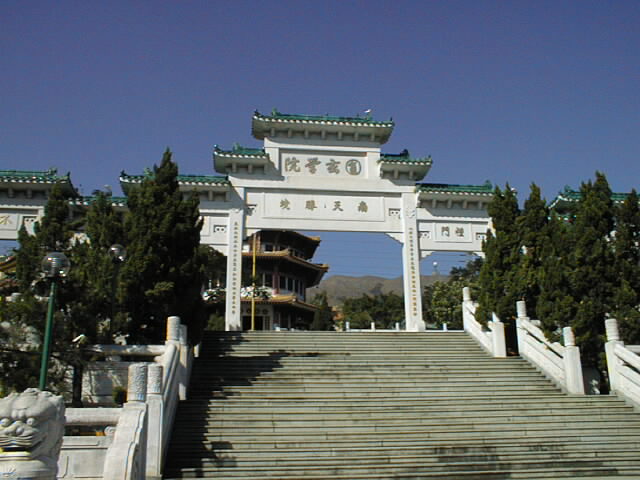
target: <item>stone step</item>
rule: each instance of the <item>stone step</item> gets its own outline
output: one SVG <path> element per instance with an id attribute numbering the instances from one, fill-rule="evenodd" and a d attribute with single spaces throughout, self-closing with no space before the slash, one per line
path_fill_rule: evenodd
<path id="1" fill-rule="evenodd" d="M 537 422 L 542 418 L 546 422 L 573 422 L 601 420 L 614 421 L 623 421 L 629 418 L 629 411 L 612 412 L 601 409 L 590 409 L 585 411 L 560 412 L 543 414 L 538 412 L 468 412 L 441 412 L 425 415 L 421 412 L 396 412 L 384 414 L 377 413 L 373 414 L 334 413 L 329 417 L 325 414 L 258 414 L 251 412 L 234 414 L 228 413 L 224 415 L 207 415 L 204 419 L 200 418 L 194 424 L 203 427 L 227 427 L 234 426 L 257 427 L 268 426 L 276 428 L 291 425 L 328 426 L 342 427 L 363 424 L 368 424 L 374 422 L 378 425 L 388 423 L 410 424 L 415 425 L 438 424 L 444 422 L 464 421 L 468 423 L 507 422 L 517 423 L 526 421 Z M 185 426 L 190 424 L 185 421 Z"/>
<path id="2" fill-rule="evenodd" d="M 389 418 L 436 417 L 462 417 L 469 418 L 473 414 L 484 417 L 489 416 L 564 416 L 571 415 L 586 416 L 605 416 L 609 414 L 622 415 L 631 415 L 635 412 L 632 407 L 620 403 L 615 405 L 599 406 L 575 404 L 569 411 L 566 406 L 560 407 L 531 408 L 520 406 L 509 409 L 497 408 L 491 405 L 479 405 L 470 412 L 468 406 L 462 404 L 458 405 L 447 405 L 446 410 L 441 406 L 416 406 L 404 408 L 389 408 L 363 409 L 355 405 L 350 409 L 337 409 L 332 407 L 318 408 L 296 406 L 276 409 L 275 407 L 249 410 L 244 406 L 233 408 L 223 405 L 222 408 L 208 407 L 206 411 L 207 418 L 216 418 L 220 417 L 231 418 L 239 417 L 244 418 L 250 417 L 257 419 L 287 419 L 301 417 L 305 419 L 326 419 L 329 412 L 334 419 L 361 417 Z M 190 418 L 192 413 L 180 410 L 176 418 Z M 197 421 L 203 420 L 199 417 Z"/>
<path id="3" fill-rule="evenodd" d="M 228 441 L 234 443 L 238 441 L 256 441 L 259 437 L 262 442 L 313 442 L 319 440 L 332 440 L 338 442 L 364 441 L 371 436 L 373 441 L 381 441 L 393 438 L 407 438 L 411 436 L 429 439 L 451 440 L 464 436 L 469 439 L 486 438 L 494 438 L 510 434 L 516 437 L 526 437 L 527 435 L 546 436 L 551 439 L 565 435 L 570 436 L 583 435 L 595 428 L 602 429 L 602 433 L 613 434 L 633 434 L 640 429 L 640 422 L 626 423 L 612 425 L 605 421 L 583 422 L 579 425 L 567 423 L 554 425 L 542 422 L 529 424 L 525 423 L 509 425 L 505 424 L 496 426 L 457 424 L 407 426 L 403 425 L 355 426 L 339 429 L 323 429 L 319 428 L 291 427 L 279 429 L 247 429 L 243 431 L 224 429 L 214 429 L 210 431 L 192 431 L 186 427 L 173 434 L 175 441 L 196 438 L 201 441 Z"/>
<path id="4" fill-rule="evenodd" d="M 513 473 L 518 472 L 524 474 L 542 470 L 552 471 L 561 469 L 573 472 L 577 470 L 596 472 L 614 473 L 625 469 L 629 472 L 640 474 L 640 468 L 635 459 L 611 457 L 607 458 L 580 460 L 549 459 L 545 460 L 517 460 L 513 462 L 487 461 L 472 461 L 440 465 L 436 462 L 428 463 L 415 459 L 400 463 L 375 462 L 370 465 L 332 465 L 324 467 L 318 465 L 304 466 L 278 466 L 276 470 L 271 466 L 259 467 L 255 465 L 245 469 L 236 466 L 232 468 L 200 466 L 182 469 L 182 478 L 188 478 L 192 475 L 213 474 L 218 478 L 307 478 L 311 477 L 330 478 L 347 475 L 351 477 L 374 474 L 380 478 L 398 478 L 397 474 L 412 475 L 408 478 L 420 478 L 425 475 L 432 476 L 437 473 L 456 474 L 463 472 L 473 472 L 476 476 L 482 472 L 503 472 L 508 471 L 512 474 L 501 478 L 514 478 Z M 388 477 L 379 477 L 383 473 Z"/>
<path id="5" fill-rule="evenodd" d="M 521 358 L 492 359 L 463 332 L 429 332 L 416 334 L 401 332 L 349 333 L 321 332 L 225 332 L 205 335 L 200 358 L 195 361 L 188 400 L 180 403 L 168 456 L 165 478 L 208 478 L 236 480 L 419 479 L 492 479 L 640 478 L 640 414 L 616 397 L 568 396 Z"/>
<path id="6" fill-rule="evenodd" d="M 400 465 L 409 463 L 420 464 L 420 468 L 438 470 L 449 470 L 452 466 L 456 466 L 482 463 L 486 464 L 526 462 L 530 464 L 537 461 L 542 464 L 551 460 L 574 461 L 592 461 L 603 460 L 629 464 L 637 458 L 637 449 L 619 448 L 615 450 L 589 451 L 580 451 L 506 452 L 475 452 L 435 454 L 428 454 L 416 451 L 406 453 L 396 452 L 392 455 L 378 452 L 349 454 L 345 455 L 328 455 L 321 452 L 312 455 L 314 467 L 324 468 L 338 466 L 342 467 L 383 464 Z M 310 457 L 301 455 L 293 456 L 272 454 L 268 456 L 240 456 L 233 452 L 222 454 L 211 452 L 207 456 L 198 456 L 201 460 L 198 468 L 205 468 L 212 470 L 234 467 L 241 469 L 267 470 L 276 467 L 309 467 Z M 193 458 L 181 456 L 174 466 L 185 465 Z"/>
<path id="7" fill-rule="evenodd" d="M 464 450 L 472 448 L 501 449 L 507 447 L 519 448 L 523 451 L 532 450 L 557 449 L 557 446 L 574 445 L 580 448 L 592 448 L 591 444 L 607 443 L 611 445 L 623 445 L 640 442 L 640 435 L 637 431 L 608 433 L 607 432 L 593 433 L 586 431 L 570 433 L 564 431 L 561 436 L 542 431 L 540 432 L 527 432 L 526 437 L 520 434 L 507 432 L 499 436 L 478 436 L 474 438 L 459 436 L 445 440 L 438 438 L 409 437 L 400 435 L 390 435 L 371 437 L 361 437 L 350 439 L 333 439 L 317 438 L 310 442 L 287 439 L 276 441 L 262 438 L 234 439 L 233 443 L 229 441 L 206 441 L 200 437 L 194 439 L 189 445 L 196 450 L 236 451 L 252 450 L 258 452 L 280 452 L 284 455 L 292 451 L 327 452 L 345 450 L 354 451 L 359 449 L 372 450 L 376 449 L 403 450 L 420 447 L 430 447 L 447 452 L 454 448 Z M 183 451 L 186 446 L 182 444 Z"/>
<path id="8" fill-rule="evenodd" d="M 301 458 L 308 459 L 309 455 L 321 457 L 379 456 L 383 454 L 391 456 L 408 454 L 430 456 L 493 454 L 525 453 L 547 453 L 552 455 L 556 452 L 564 453 L 581 452 L 605 455 L 610 451 L 632 451 L 636 453 L 640 450 L 640 434 L 634 438 L 629 436 L 589 437 L 578 437 L 570 438 L 568 443 L 541 438 L 529 437 L 518 437 L 519 444 L 514 446 L 512 437 L 503 438 L 501 443 L 496 440 L 490 444 L 462 439 L 446 443 L 430 441 L 412 442 L 407 441 L 389 442 L 382 446 L 367 444 L 351 444 L 347 445 L 330 443 L 317 446 L 302 445 L 298 447 L 285 447 L 279 444 L 249 444 L 243 447 L 237 444 L 222 444 L 176 445 L 175 452 L 180 452 L 181 457 L 185 455 L 201 455 L 208 458 L 213 456 L 230 454 L 237 458 L 268 458 L 272 457 Z"/>

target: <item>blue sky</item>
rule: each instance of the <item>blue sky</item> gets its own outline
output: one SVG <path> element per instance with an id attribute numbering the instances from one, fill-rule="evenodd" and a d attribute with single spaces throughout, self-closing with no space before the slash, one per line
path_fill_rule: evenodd
<path id="1" fill-rule="evenodd" d="M 567 184 L 575 187 L 599 170 L 605 172 L 614 191 L 628 191 L 640 184 L 640 2 L 636 0 L 522 1 L 171 1 L 2 1 L 0 9 L 0 168 L 40 170 L 55 166 L 86 193 L 110 184 L 118 194 L 118 172 L 138 173 L 160 160 L 163 150 L 169 145 L 183 173 L 213 174 L 211 155 L 214 144 L 229 148 L 234 142 L 259 146 L 250 133 L 250 115 L 256 109 L 268 113 L 274 107 L 286 113 L 354 115 L 371 108 L 376 119 L 394 118 L 396 130 L 384 150 L 391 153 L 407 148 L 416 156 L 433 155 L 434 165 L 426 181 L 479 184 L 488 179 L 500 185 L 510 182 L 526 198 L 530 182 L 538 183 L 549 200 Z M 333 264 L 332 272 L 399 275 L 399 246 L 385 237 L 328 235 L 318 260 Z M 463 259 L 457 255 L 429 259 L 423 273 L 430 273 L 434 259 L 442 272 Z M 371 266 L 372 251 L 381 266 Z"/>

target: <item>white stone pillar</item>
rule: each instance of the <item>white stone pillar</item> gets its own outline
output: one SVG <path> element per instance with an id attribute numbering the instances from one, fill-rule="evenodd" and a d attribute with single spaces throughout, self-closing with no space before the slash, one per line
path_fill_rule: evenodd
<path id="1" fill-rule="evenodd" d="M 575 337 L 571 327 L 564 327 L 563 330 L 564 352 L 563 358 L 565 373 L 566 388 L 569 393 L 576 394 L 585 394 L 584 387 L 580 354 L 580 350 L 575 344 Z"/>
<path id="2" fill-rule="evenodd" d="M 162 458 L 162 448 L 164 425 L 164 409 L 162 393 L 162 387 L 163 369 L 162 365 L 152 363 L 148 365 L 147 394 L 148 418 L 147 452 L 146 469 L 146 479 L 150 480 L 161 478 Z"/>
<path id="3" fill-rule="evenodd" d="M 186 325 L 181 325 L 180 328 L 179 347 L 180 365 L 179 390 L 179 396 L 180 400 L 187 400 L 187 395 L 190 372 L 189 364 L 190 358 L 190 350 L 188 342 L 188 334 Z"/>
<path id="4" fill-rule="evenodd" d="M 166 342 L 171 342 L 178 343 L 180 340 L 181 328 L 181 324 L 180 317 L 176 316 L 171 316 L 167 318 L 166 329 Z"/>
<path id="5" fill-rule="evenodd" d="M 526 356 L 525 347 L 526 345 L 525 338 L 527 334 L 526 330 L 521 326 L 521 321 L 529 320 L 527 314 L 526 305 L 525 301 L 521 300 L 516 302 L 517 315 L 516 322 L 517 341 L 519 354 L 524 357 Z"/>
<path id="6" fill-rule="evenodd" d="M 506 345 L 505 327 L 503 321 L 502 323 L 494 312 L 492 315 L 492 321 L 489 326 L 491 331 L 492 349 L 492 353 L 494 357 L 499 358 L 507 358 Z"/>
<path id="7" fill-rule="evenodd" d="M 606 359 L 611 393 L 621 393 L 621 388 L 619 375 L 618 371 L 622 364 L 622 362 L 615 353 L 616 346 L 625 344 L 621 340 L 618 327 L 617 319 L 606 319 L 605 324 L 607 341 L 605 344 Z"/>
<path id="8" fill-rule="evenodd" d="M 242 276 L 242 246 L 244 235 L 244 211 L 240 208 L 232 208 L 229 215 L 228 234 L 227 275 L 226 295 L 225 328 L 226 331 L 237 331 L 242 329 L 242 321 L 240 295 Z"/>
<path id="9" fill-rule="evenodd" d="M 402 256 L 403 260 L 403 279 L 406 326 L 406 331 L 425 331 L 425 324 L 422 317 L 422 299 L 420 270 L 419 241 L 417 219 L 417 201 L 415 193 L 403 193 L 402 198 L 403 242 Z"/>
<path id="10" fill-rule="evenodd" d="M 134 402 L 145 402 L 147 390 L 147 364 L 143 363 L 130 364 L 128 372 L 127 403 Z"/>

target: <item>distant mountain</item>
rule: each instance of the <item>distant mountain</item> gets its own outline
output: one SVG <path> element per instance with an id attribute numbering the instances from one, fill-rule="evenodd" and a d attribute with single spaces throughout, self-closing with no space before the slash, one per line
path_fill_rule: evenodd
<path id="1" fill-rule="evenodd" d="M 353 298 L 362 296 L 363 294 L 374 295 L 393 292 L 399 295 L 403 294 L 402 276 L 392 279 L 374 276 L 369 276 L 355 277 L 349 276 L 335 275 L 324 279 L 318 286 L 307 289 L 307 300 L 309 301 L 317 294 L 323 291 L 327 293 L 328 301 L 331 306 L 340 304 L 347 298 Z M 421 286 L 429 285 L 437 281 L 446 281 L 449 276 L 440 275 L 436 276 L 421 276 Z"/>

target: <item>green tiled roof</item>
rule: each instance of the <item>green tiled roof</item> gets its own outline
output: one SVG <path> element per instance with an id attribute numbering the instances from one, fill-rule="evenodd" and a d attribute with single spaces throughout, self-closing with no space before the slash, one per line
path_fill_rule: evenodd
<path id="1" fill-rule="evenodd" d="M 383 153 L 380 158 L 380 162 L 387 163 L 400 163 L 422 165 L 432 165 L 432 160 L 431 155 L 423 158 L 411 158 L 409 151 L 405 149 L 398 154 L 391 154 Z"/>
<path id="2" fill-rule="evenodd" d="M 581 191 L 572 189 L 570 186 L 566 186 L 550 204 L 550 208 L 562 208 L 563 203 L 575 203 L 579 201 L 582 197 Z M 615 203 L 622 203 L 627 197 L 630 193 L 621 193 L 611 193 L 611 200 Z"/>
<path id="3" fill-rule="evenodd" d="M 81 197 L 78 197 L 71 202 L 75 205 L 89 206 L 94 203 L 97 197 L 95 196 L 85 196 Z M 127 206 L 127 197 L 122 197 L 110 196 L 109 199 L 113 207 L 114 206 Z"/>
<path id="4" fill-rule="evenodd" d="M 185 174 L 183 175 L 178 175 L 177 179 L 179 183 L 190 184 L 217 185 L 228 185 L 229 183 L 227 176 L 209 175 L 195 175 Z M 129 175 L 122 171 L 120 175 L 120 180 L 123 182 L 140 183 L 144 178 L 148 178 L 149 175 Z"/>
<path id="5" fill-rule="evenodd" d="M 482 185 L 466 185 L 452 184 L 430 183 L 425 183 L 417 184 L 416 188 L 418 192 L 458 193 L 479 194 L 493 195 L 494 188 L 491 182 L 487 181 Z"/>
<path id="6" fill-rule="evenodd" d="M 45 171 L 32 171 L 10 170 L 0 170 L 0 179 L 7 181 L 16 181 L 23 182 L 27 181 L 40 182 L 55 182 L 63 180 L 69 180 L 70 176 L 69 174 L 63 176 L 57 175 L 57 169 L 52 168 Z"/>
<path id="7" fill-rule="evenodd" d="M 57 169 L 53 168 L 45 171 L 4 170 L 0 170 L 0 181 L 4 182 L 21 183 L 38 183 L 47 184 L 58 183 L 62 184 L 64 190 L 67 195 L 73 196 L 77 195 L 77 191 L 72 184 L 70 178 L 70 174 L 62 175 L 57 175 Z"/>
<path id="8" fill-rule="evenodd" d="M 223 155 L 246 156 L 251 156 L 262 157 L 267 156 L 263 148 L 254 148 L 241 146 L 240 144 L 234 144 L 231 150 L 226 150 L 220 149 L 217 144 L 214 147 L 214 155 Z"/>
<path id="9" fill-rule="evenodd" d="M 263 115 L 256 110 L 254 113 L 254 117 L 258 119 L 268 120 L 301 122 L 320 123 L 360 124 L 367 125 L 384 126 L 393 127 L 394 123 L 392 119 L 388 121 L 375 121 L 369 116 L 359 117 L 361 116 L 349 117 L 343 116 L 317 115 L 307 115 L 287 114 L 279 112 L 277 109 L 273 109 L 271 115 Z"/>

